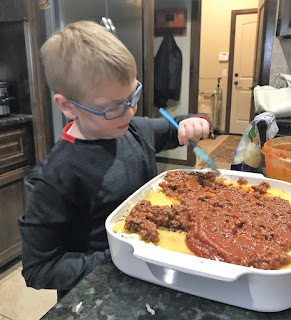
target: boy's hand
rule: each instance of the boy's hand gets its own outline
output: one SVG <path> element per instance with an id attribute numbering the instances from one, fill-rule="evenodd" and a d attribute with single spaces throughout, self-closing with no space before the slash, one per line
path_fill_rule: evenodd
<path id="1" fill-rule="evenodd" d="M 196 117 L 192 117 L 184 120 L 179 123 L 178 134 L 179 145 L 189 145 L 189 140 L 190 140 L 196 143 L 202 138 L 204 139 L 208 137 L 209 133 L 209 122 L 206 120 L 202 118 Z"/>

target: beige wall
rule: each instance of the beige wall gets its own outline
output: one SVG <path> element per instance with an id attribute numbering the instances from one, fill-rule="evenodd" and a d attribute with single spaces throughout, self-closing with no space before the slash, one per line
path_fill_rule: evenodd
<path id="1" fill-rule="evenodd" d="M 199 86 L 199 92 L 212 92 L 215 90 L 217 83 L 217 78 L 222 77 L 221 83 L 222 95 L 223 95 L 221 121 L 221 130 L 224 130 L 225 124 L 225 115 L 227 88 L 228 62 L 219 62 L 218 56 L 220 52 L 229 52 L 229 51 L 231 16 L 231 11 L 234 10 L 254 8 L 258 8 L 258 0 L 202 0 L 201 34 L 200 61 Z"/>

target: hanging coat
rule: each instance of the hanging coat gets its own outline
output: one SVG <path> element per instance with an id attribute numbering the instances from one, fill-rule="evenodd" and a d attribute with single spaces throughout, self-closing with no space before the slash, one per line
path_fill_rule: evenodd
<path id="1" fill-rule="evenodd" d="M 172 34 L 167 34 L 164 38 L 160 47 L 154 59 L 154 102 L 155 106 L 160 107 L 167 107 L 167 99 L 179 100 L 180 98 L 181 81 L 182 65 L 182 53 L 176 43 Z"/>

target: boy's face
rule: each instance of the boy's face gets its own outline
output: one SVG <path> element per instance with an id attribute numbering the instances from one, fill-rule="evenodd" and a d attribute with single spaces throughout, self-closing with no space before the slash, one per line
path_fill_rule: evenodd
<path id="1" fill-rule="evenodd" d="M 122 136 L 127 132 L 129 123 L 137 110 L 137 104 L 133 108 L 129 107 L 125 113 L 121 117 L 111 120 L 107 120 L 102 116 L 92 114 L 75 106 L 74 107 L 75 113 L 77 117 L 75 121 L 81 133 L 85 139 L 111 139 Z M 137 85 L 137 81 L 135 78 L 130 85 L 122 85 L 118 80 L 109 80 L 101 82 L 94 92 L 90 92 L 86 98 L 79 103 L 84 106 L 97 111 L 103 111 L 105 108 L 120 102 L 126 102 L 135 92 Z"/>

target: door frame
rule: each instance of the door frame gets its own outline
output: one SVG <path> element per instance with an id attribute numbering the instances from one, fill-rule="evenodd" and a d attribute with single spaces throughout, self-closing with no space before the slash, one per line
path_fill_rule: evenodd
<path id="1" fill-rule="evenodd" d="M 142 0 L 142 23 L 143 33 L 142 31 L 143 39 L 143 116 L 147 116 L 152 117 L 154 112 L 154 0 Z"/>
<path id="2" fill-rule="evenodd" d="M 250 9 L 232 10 L 231 17 L 230 38 L 229 53 L 229 66 L 228 70 L 227 91 L 226 111 L 225 122 L 225 133 L 229 135 L 230 123 L 231 106 L 232 94 L 232 89 L 233 71 L 234 57 L 235 39 L 236 23 L 236 19 L 237 15 L 248 14 L 253 14 L 258 12 L 258 8 L 252 8 Z M 254 59 L 254 65 L 255 63 L 255 57 Z"/>
<path id="3" fill-rule="evenodd" d="M 50 118 L 47 98 L 45 86 L 45 78 L 40 59 L 39 51 L 41 46 L 40 35 L 40 29 L 41 27 L 39 11 L 39 4 L 38 0 L 25 0 L 24 5 L 26 16 L 23 20 L 26 49 L 28 71 L 31 106 L 31 112 L 33 119 L 34 142 L 35 148 L 35 154 L 36 162 L 40 161 L 49 151 L 52 146 L 51 132 L 50 127 Z"/>
<path id="4" fill-rule="evenodd" d="M 199 72 L 200 52 L 201 19 L 201 4 L 202 0 L 191 0 L 191 30 L 190 57 L 189 102 L 189 113 L 198 113 Z M 153 97 L 154 89 L 154 64 L 153 48 L 154 34 L 153 30 L 154 22 L 154 0 L 149 1 L 147 0 L 143 0 L 143 18 L 149 20 L 144 22 L 145 38 L 144 43 L 146 50 L 145 56 L 150 60 L 145 60 L 144 72 L 145 86 L 145 96 L 151 94 L 153 96 L 144 97 L 145 105 L 144 109 L 147 113 L 143 114 L 153 118 L 154 112 L 154 101 Z M 165 163 L 169 163 L 178 165 L 193 166 L 196 164 L 196 157 L 194 156 L 193 146 L 189 145 L 187 148 L 187 159 L 185 160 L 162 157 L 156 157 L 157 161 Z M 149 102 L 148 106 L 146 106 L 146 102 Z"/>

